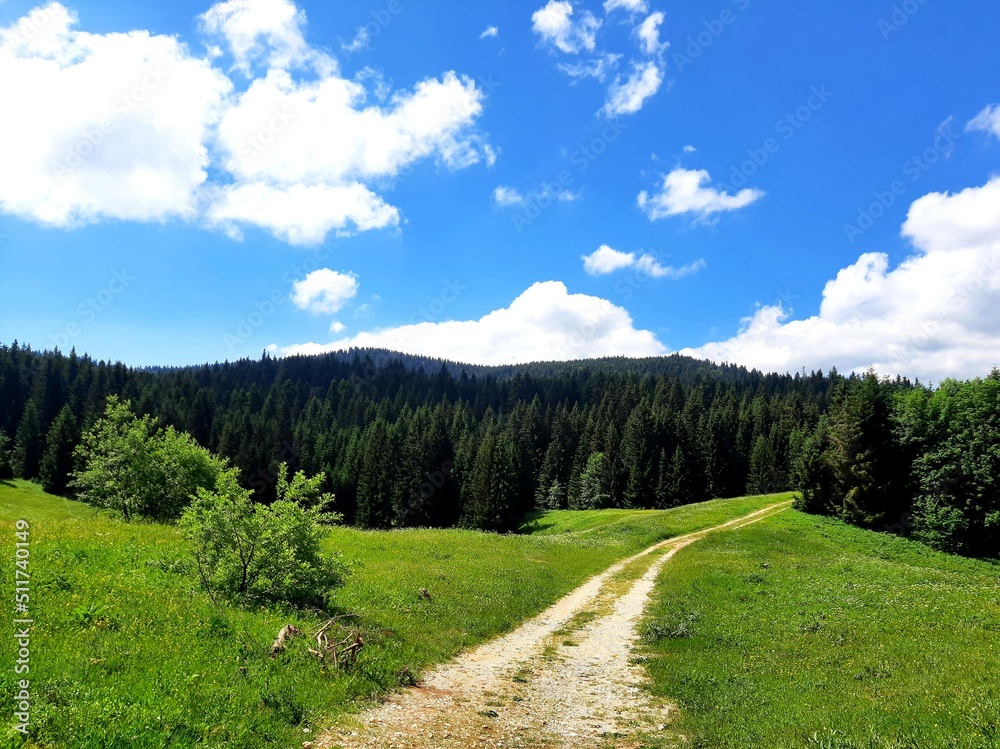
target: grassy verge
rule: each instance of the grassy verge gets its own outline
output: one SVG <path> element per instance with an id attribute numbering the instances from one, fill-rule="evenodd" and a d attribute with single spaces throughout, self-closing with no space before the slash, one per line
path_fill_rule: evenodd
<path id="1" fill-rule="evenodd" d="M 296 639 L 288 651 L 272 659 L 268 646 L 286 622 L 312 633 L 327 616 L 273 608 L 250 611 L 217 607 L 199 590 L 183 541 L 172 526 L 123 523 L 80 504 L 48 496 L 30 484 L 0 484 L 0 556 L 3 560 L 2 605 L 12 606 L 14 522 L 21 517 L 30 522 L 31 611 L 35 623 L 31 639 L 31 746 L 120 748 L 301 746 L 332 718 L 409 681 L 424 668 L 512 628 L 610 564 L 657 541 L 744 515 L 778 499 L 758 498 L 710 502 L 665 512 L 547 513 L 531 518 L 532 535 L 502 536 L 455 530 L 372 532 L 335 528 L 327 541 L 350 565 L 351 573 L 337 600 L 340 609 L 354 616 L 343 621 L 344 633 L 356 627 L 367 641 L 356 664 L 344 670 L 324 666 L 306 653 L 306 641 Z M 9 629 L 0 639 L 0 702 L 11 706 L 14 694 L 13 645 Z M 17 734 L 7 733 L 7 742 L 18 746 Z"/>
<path id="2" fill-rule="evenodd" d="M 653 691 L 681 707 L 671 740 L 664 744 L 717 749 L 752 747 L 834 749 L 968 749 L 1000 746 L 1000 566 L 948 556 L 908 541 L 789 511 L 761 523 L 733 532 L 714 534 L 676 555 L 660 578 L 645 629 Z"/>

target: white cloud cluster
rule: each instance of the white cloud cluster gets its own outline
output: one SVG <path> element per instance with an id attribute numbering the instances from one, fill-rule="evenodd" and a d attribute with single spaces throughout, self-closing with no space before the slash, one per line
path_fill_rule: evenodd
<path id="1" fill-rule="evenodd" d="M 359 284 L 356 276 L 351 273 L 342 273 L 325 268 L 321 268 L 308 274 L 304 279 L 294 282 L 291 300 L 296 307 L 316 313 L 334 314 L 340 311 L 357 293 Z"/>
<path id="2" fill-rule="evenodd" d="M 232 83 L 206 61 L 194 58 L 176 38 L 139 33 L 97 35 L 73 30 L 77 16 L 57 2 L 35 10 L 10 27 L 0 30 L 0 100 L 8 114 L 0 123 L 0 211 L 64 228 L 107 219 L 157 221 L 172 217 L 191 219 L 198 215 L 200 189 L 206 179 L 209 157 L 206 145 Z"/>
<path id="3" fill-rule="evenodd" d="M 263 62 L 267 67 L 286 69 L 306 62 L 314 54 L 304 39 L 305 13 L 296 7 L 292 0 L 225 0 L 214 5 L 200 17 L 204 29 L 207 33 L 222 36 L 233 56 L 237 68 L 248 75 L 254 62 Z"/>
<path id="4" fill-rule="evenodd" d="M 76 30 L 77 16 L 55 1 L 0 30 L 0 103 L 33 103 L 0 123 L 0 210 L 53 226 L 76 226 L 108 218 L 155 222 L 175 218 L 217 226 L 238 238 L 242 226 L 256 225 L 293 244 L 315 244 L 332 232 L 360 231 L 398 225 L 400 212 L 375 191 L 420 160 L 433 159 L 454 170 L 494 159 L 493 151 L 474 128 L 484 106 L 484 94 L 471 79 L 449 72 L 389 95 L 380 79 L 374 82 L 374 104 L 361 76 L 352 80 L 340 76 L 336 61 L 305 42 L 306 15 L 289 0 L 224 0 L 200 16 L 202 28 L 226 47 L 198 58 L 177 38 L 141 32 L 94 34 Z M 240 92 L 217 65 L 226 54 L 250 82 Z"/>
<path id="5" fill-rule="evenodd" d="M 689 170 L 682 168 L 676 168 L 664 177 L 660 192 L 653 194 L 643 191 L 639 194 L 637 204 L 646 213 L 651 220 L 657 220 L 669 216 L 693 213 L 698 217 L 704 219 L 718 213 L 736 210 L 747 206 L 765 196 L 762 191 L 755 189 L 744 189 L 734 195 L 711 187 L 711 180 L 709 172 L 705 170 Z"/>
<path id="6" fill-rule="evenodd" d="M 629 268 L 653 278 L 667 278 L 675 280 L 694 274 L 706 266 L 705 260 L 700 259 L 682 267 L 665 266 L 651 253 L 638 254 L 616 250 L 607 245 L 602 245 L 590 255 L 581 256 L 585 270 L 589 275 L 596 276 L 605 275 Z"/>
<path id="7" fill-rule="evenodd" d="M 901 231 L 919 252 L 892 269 L 884 253 L 866 253 L 827 283 L 818 315 L 795 321 L 781 304 L 763 306 L 743 322 L 740 332 L 731 339 L 683 351 L 689 355 L 739 363 L 770 371 L 795 371 L 802 367 L 861 371 L 873 365 L 879 372 L 939 381 L 946 377 L 984 376 L 1000 362 L 1000 331 L 995 314 L 1000 302 L 1000 177 L 994 177 L 987 184 L 955 194 L 933 193 L 914 201 Z"/>
<path id="8" fill-rule="evenodd" d="M 589 11 L 575 12 L 573 5 L 567 0 L 550 0 L 547 4 L 532 14 L 532 29 L 545 42 L 568 54 L 574 54 L 584 51 L 594 51 L 597 32 L 602 23 Z"/>
<path id="9" fill-rule="evenodd" d="M 488 26 L 479 36 L 480 39 L 497 38 L 499 34 L 499 29 L 495 26 Z"/>
<path id="10" fill-rule="evenodd" d="M 966 130 L 970 131 L 978 131 L 990 133 L 1000 138 L 1000 104 L 988 106 L 967 124 Z"/>
<path id="11" fill-rule="evenodd" d="M 617 74 L 608 87 L 606 100 L 599 113 L 610 118 L 635 114 L 661 89 L 665 78 L 665 64 L 663 56 L 669 44 L 660 40 L 660 29 L 665 17 L 662 12 L 653 12 L 632 30 L 638 46 L 639 56 L 629 62 L 627 75 Z M 598 32 L 603 22 L 588 11 L 580 11 L 574 20 L 574 6 L 566 0 L 551 0 L 532 15 L 534 32 L 545 42 L 567 54 L 595 51 Z M 623 55 L 619 53 L 599 52 L 595 57 L 556 64 L 559 70 L 574 79 L 593 78 L 603 83 L 617 66 Z M 648 11 L 648 0 L 606 0 L 604 7 L 606 17 L 617 10 L 624 10 L 631 17 Z"/>
<path id="12" fill-rule="evenodd" d="M 315 354 L 357 347 L 375 347 L 478 364 L 501 364 L 553 360 L 570 360 L 614 355 L 636 357 L 666 354 L 667 350 L 651 331 L 636 329 L 628 311 L 602 298 L 581 294 L 570 294 L 563 282 L 549 281 L 534 284 L 505 308 L 494 311 L 477 320 L 434 322 L 423 322 L 364 333 L 325 344 L 310 343 L 290 346 L 279 350 L 282 355 Z"/>

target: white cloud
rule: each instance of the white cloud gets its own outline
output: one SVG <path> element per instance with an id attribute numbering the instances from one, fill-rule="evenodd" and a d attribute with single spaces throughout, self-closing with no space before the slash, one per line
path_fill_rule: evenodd
<path id="1" fill-rule="evenodd" d="M 259 61 L 264 62 L 270 67 L 286 68 L 303 63 L 314 55 L 304 38 L 305 14 L 290 0 L 225 0 L 214 5 L 200 17 L 205 32 L 223 37 L 236 63 L 236 67 L 248 74 L 252 63 Z"/>
<path id="2" fill-rule="evenodd" d="M 966 131 L 980 131 L 992 134 L 1000 138 L 1000 104 L 988 106 L 967 124 Z"/>
<path id="3" fill-rule="evenodd" d="M 295 184 L 277 188 L 263 182 L 249 182 L 221 188 L 207 211 L 206 219 L 209 224 L 222 227 L 234 238 L 241 238 L 240 224 L 251 224 L 267 229 L 276 237 L 292 245 L 307 246 L 321 243 L 330 231 L 344 234 L 353 231 L 365 231 L 399 225 L 399 211 L 360 183 L 329 185 L 309 185 Z"/>
<path id="4" fill-rule="evenodd" d="M 683 148 L 683 152 L 686 154 L 690 154 L 696 152 L 697 150 L 696 146 L 690 145 L 685 145 Z"/>
<path id="5" fill-rule="evenodd" d="M 71 227 L 107 218 L 141 221 L 160 221 L 170 217 L 194 218 L 198 211 L 198 194 L 210 162 L 206 142 L 232 84 L 206 61 L 194 58 L 176 38 L 140 32 L 98 35 L 75 31 L 76 15 L 57 2 L 35 10 L 0 33 L 0 101 L 7 113 L 0 126 L 0 210 L 49 225 Z"/>
<path id="6" fill-rule="evenodd" d="M 887 254 L 868 252 L 826 284 L 818 315 L 796 321 L 781 304 L 763 306 L 744 321 L 738 334 L 730 339 L 681 352 L 689 355 L 740 363 L 770 371 L 795 371 L 802 367 L 861 371 L 871 366 L 882 372 L 938 381 L 946 377 L 985 376 L 1000 360 L 1000 329 L 995 312 L 1000 306 L 1000 179 L 996 176 L 985 185 L 955 194 L 932 193 L 913 202 L 902 231 L 919 252 L 890 270 Z"/>
<path id="7" fill-rule="evenodd" d="M 351 42 L 346 44 L 341 45 L 342 50 L 350 54 L 358 52 L 367 48 L 370 42 L 370 33 L 366 26 L 360 26 L 357 30 Z"/>
<path id="8" fill-rule="evenodd" d="M 644 13 L 648 11 L 648 0 L 605 0 L 604 5 L 605 14 L 609 14 L 616 10 L 623 10 L 631 14 Z"/>
<path id="9" fill-rule="evenodd" d="M 479 39 L 494 38 L 498 37 L 499 32 L 497 26 L 489 26 L 479 35 Z"/>
<path id="10" fill-rule="evenodd" d="M 0 123 L 0 210 L 49 225 L 71 227 L 110 218 L 137 221 L 162 221 L 173 217 L 221 228 L 238 238 L 242 226 L 257 225 L 290 243 L 315 245 L 331 231 L 346 233 L 399 225 L 399 212 L 376 193 L 418 161 L 432 159 L 453 170 L 483 161 L 492 165 L 496 154 L 474 127 L 483 110 L 484 94 L 472 80 L 450 71 L 391 94 L 383 78 L 363 69 L 354 81 L 339 76 L 334 60 L 307 45 L 303 36 L 305 17 L 290 0 L 227 0 L 211 7 L 200 19 L 206 32 L 221 36 L 239 68 L 252 77 L 245 89 L 234 95 L 234 83 L 218 67 L 218 50 L 207 49 L 204 58 L 195 57 L 179 39 L 145 32 L 93 34 L 75 30 L 76 16 L 59 3 L 50 3 L 0 31 L 0 102 L 18 112 Z M 377 102 L 370 102 L 368 83 Z"/>
<path id="11" fill-rule="evenodd" d="M 575 79 L 591 77 L 603 83 L 607 77 L 617 66 L 622 54 L 608 53 L 592 59 L 570 63 L 562 62 L 557 64 L 557 69 Z"/>
<path id="12" fill-rule="evenodd" d="M 303 279 L 294 283 L 291 298 L 296 307 L 316 313 L 334 314 L 342 309 L 348 301 L 356 296 L 359 284 L 354 274 L 337 272 L 323 267 L 310 273 Z M 338 323 L 331 325 L 332 330 Z"/>
<path id="13" fill-rule="evenodd" d="M 516 189 L 504 186 L 497 186 L 493 193 L 493 199 L 496 205 L 506 207 L 525 204 L 525 197 Z"/>
<path id="14" fill-rule="evenodd" d="M 658 56 L 662 54 L 670 44 L 660 41 L 659 28 L 664 20 L 664 13 L 660 12 L 650 14 L 634 32 L 639 39 L 641 48 L 646 54 Z"/>
<path id="15" fill-rule="evenodd" d="M 639 272 L 654 278 L 668 278 L 675 280 L 691 275 L 705 267 L 705 261 L 700 259 L 687 265 L 679 267 L 665 266 L 650 252 L 638 256 L 634 253 L 616 250 L 607 245 L 602 245 L 590 255 L 582 256 L 585 271 L 592 276 L 606 275 L 627 268 L 632 268 Z"/>
<path id="16" fill-rule="evenodd" d="M 602 245 L 590 255 L 582 256 L 585 271 L 589 274 L 595 276 L 608 274 L 621 269 L 633 266 L 635 262 L 635 254 L 616 250 L 607 245 Z"/>
<path id="17" fill-rule="evenodd" d="M 663 71 L 655 62 L 650 61 L 634 66 L 629 76 L 623 83 L 619 76 L 609 88 L 607 99 L 602 111 L 607 117 L 614 117 L 638 112 L 649 98 L 656 94 L 663 82 Z"/>
<path id="18" fill-rule="evenodd" d="M 281 348 L 282 355 L 314 354 L 357 347 L 380 347 L 402 352 L 450 359 L 468 363 L 497 364 L 552 360 L 568 360 L 615 355 L 636 357 L 666 354 L 667 350 L 650 331 L 636 329 L 629 312 L 605 299 L 581 294 L 569 294 L 564 284 L 556 281 L 535 283 L 507 307 L 490 313 L 479 319 L 466 321 L 424 322 L 363 333 L 326 344 L 308 343 Z"/>
<path id="19" fill-rule="evenodd" d="M 573 54 L 582 50 L 593 51 L 595 47 L 597 30 L 601 27 L 601 21 L 588 11 L 581 11 L 574 20 L 574 9 L 572 4 L 566 0 L 550 0 L 546 5 L 533 13 L 532 18 L 534 32 L 540 36 L 543 41 L 554 46 L 564 53 Z"/>
<path id="20" fill-rule="evenodd" d="M 336 334 L 340 334 L 345 330 L 347 326 L 343 323 L 339 321 L 333 321 L 330 326 L 329 332 Z"/>
<path id="21" fill-rule="evenodd" d="M 496 205 L 502 207 L 524 206 L 530 203 L 540 203 L 545 205 L 553 201 L 560 202 L 574 202 L 583 198 L 583 190 L 575 192 L 567 189 L 558 190 L 558 185 L 554 186 L 544 182 L 538 189 L 528 193 L 524 193 L 514 188 L 506 186 L 499 186 L 493 190 L 493 200 Z"/>
<path id="22" fill-rule="evenodd" d="M 692 213 L 704 218 L 716 213 L 736 210 L 747 206 L 764 196 L 763 191 L 747 188 L 734 195 L 712 188 L 710 174 L 704 170 L 688 170 L 679 167 L 664 177 L 661 193 L 651 195 L 643 190 L 638 197 L 638 205 L 653 221 L 668 216 Z"/>

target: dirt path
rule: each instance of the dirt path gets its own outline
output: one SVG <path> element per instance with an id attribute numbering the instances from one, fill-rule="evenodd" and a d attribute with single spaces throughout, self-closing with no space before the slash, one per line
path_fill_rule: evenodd
<path id="1" fill-rule="evenodd" d="M 642 686 L 646 675 L 631 657 L 639 622 L 662 566 L 678 551 L 714 531 L 739 528 L 785 510 L 790 503 L 779 503 L 710 529 L 662 541 L 596 576 L 517 629 L 427 673 L 421 683 L 320 738 L 314 746 L 324 749 L 468 749 L 494 747 L 524 748 L 630 746 L 629 737 L 663 729 L 669 719 L 670 705 L 654 704 Z"/>

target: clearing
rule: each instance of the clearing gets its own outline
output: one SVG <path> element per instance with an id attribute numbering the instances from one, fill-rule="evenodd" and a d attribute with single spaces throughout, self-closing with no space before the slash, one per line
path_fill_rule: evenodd
<path id="1" fill-rule="evenodd" d="M 774 504 L 712 528 L 665 540 L 608 568 L 517 629 L 490 642 L 427 674 L 421 683 L 322 738 L 316 746 L 350 749 L 393 747 L 428 748 L 602 746 L 613 740 L 615 746 L 624 746 L 621 740 L 663 730 L 669 719 L 670 705 L 654 703 L 643 688 L 644 672 L 632 657 L 639 622 L 661 568 L 676 552 L 715 531 L 736 529 L 763 520 L 789 507 L 789 502 Z"/>

